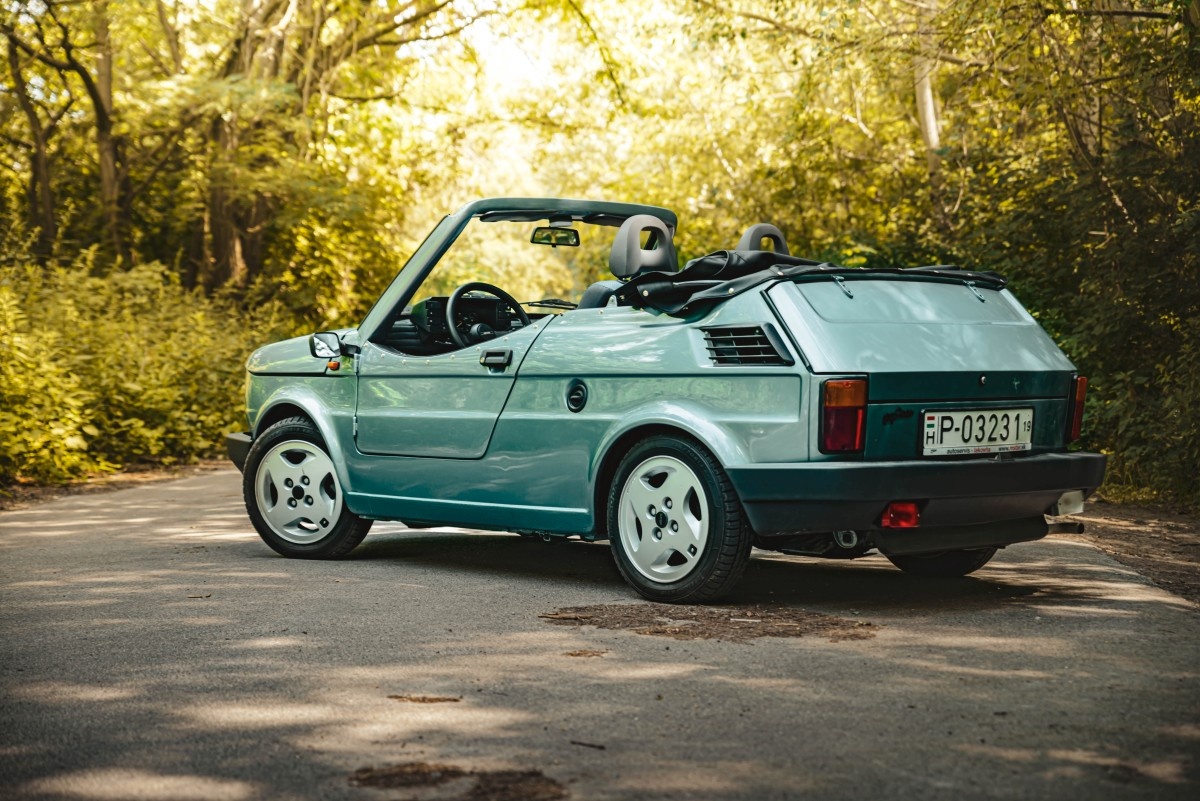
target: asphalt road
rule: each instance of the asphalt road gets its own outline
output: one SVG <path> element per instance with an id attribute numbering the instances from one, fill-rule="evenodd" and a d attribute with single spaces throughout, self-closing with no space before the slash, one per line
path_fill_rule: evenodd
<path id="1" fill-rule="evenodd" d="M 641 603 L 618 577 L 605 545 L 527 542 L 515 536 L 378 526 L 349 561 L 309 562 L 282 559 L 258 542 L 244 513 L 236 471 L 225 471 L 108 494 L 74 497 L 0 514 L 0 799 L 468 799 L 721 799 L 1200 798 L 1200 612 L 1087 545 L 1061 540 L 1014 546 L 973 577 L 942 582 L 909 578 L 876 557 L 845 564 L 757 554 L 729 608 L 805 609 L 880 626 L 872 639 L 833 641 L 823 637 L 683 641 L 622 631 L 555 625 L 538 616 L 566 606 Z M 440 785 L 380 789 L 351 782 L 356 769 L 413 765 L 447 766 Z M 388 696 L 431 696 L 461 700 L 420 704 Z M 396 768 L 397 782 L 430 769 Z M 534 776 L 524 791 L 504 782 Z"/>

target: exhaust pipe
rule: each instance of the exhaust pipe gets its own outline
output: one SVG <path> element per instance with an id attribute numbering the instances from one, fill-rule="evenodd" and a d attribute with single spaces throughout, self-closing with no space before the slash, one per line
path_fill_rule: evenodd
<path id="1" fill-rule="evenodd" d="M 858 532 L 850 530 L 844 530 L 842 531 L 833 531 L 833 537 L 834 541 L 837 546 L 844 549 L 853 549 L 859 544 L 860 540 Z"/>
<path id="2" fill-rule="evenodd" d="M 1047 524 L 1047 534 L 1080 534 L 1084 532 L 1086 526 L 1081 522 L 1059 522 Z"/>

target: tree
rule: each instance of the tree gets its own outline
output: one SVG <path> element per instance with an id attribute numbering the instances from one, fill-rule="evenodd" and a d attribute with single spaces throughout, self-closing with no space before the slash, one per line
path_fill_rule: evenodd
<path id="1" fill-rule="evenodd" d="M 51 178 L 50 144 L 64 115 L 70 110 L 73 100 L 69 95 L 55 108 L 42 100 L 52 101 L 53 93 L 45 91 L 45 83 L 38 77 L 39 92 L 33 91 L 26 76 L 27 64 L 17 43 L 10 37 L 7 42 L 7 63 L 12 81 L 11 92 L 26 122 L 28 129 L 28 139 L 11 139 L 22 149 L 28 151 L 29 168 L 26 195 L 28 228 L 37 232 L 35 252 L 43 262 L 50 257 L 58 235 L 57 206 Z"/>
<path id="2" fill-rule="evenodd" d="M 108 0 L 100 0 L 80 10 L 52 0 L 39 0 L 35 3 L 18 4 L 16 12 L 0 23 L 0 30 L 8 40 L 10 52 L 22 52 L 56 71 L 61 81 L 75 80 L 81 85 L 91 105 L 95 148 L 100 178 L 100 201 L 108 242 L 114 253 L 128 263 L 131 259 L 126 240 L 126 174 L 122 151 L 122 140 L 115 132 L 115 112 L 113 104 L 113 53 L 108 20 Z M 89 25 L 95 43 L 85 49 L 76 42 L 77 28 Z M 43 205 L 39 212 L 40 222 L 43 226 L 54 216 L 53 207 Z M 48 186 L 46 179 L 39 179 L 43 185 L 39 189 L 39 203 L 44 204 L 53 198 L 44 191 Z M 10 54 L 9 61 L 16 82 L 19 66 L 13 67 L 15 57 Z M 30 128 L 34 129 L 36 120 L 30 119 Z M 52 224 L 46 231 L 57 230 Z"/>

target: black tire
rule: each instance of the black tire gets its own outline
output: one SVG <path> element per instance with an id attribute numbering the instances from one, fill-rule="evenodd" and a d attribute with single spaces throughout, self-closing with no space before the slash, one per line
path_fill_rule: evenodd
<path id="1" fill-rule="evenodd" d="M 607 512 L 609 542 L 617 566 L 624 578 L 642 596 L 653 601 L 672 603 L 697 603 L 711 601 L 728 592 L 739 580 L 749 559 L 753 539 L 734 488 L 717 460 L 695 441 L 658 434 L 632 448 L 620 461 L 610 488 Z"/>
<path id="2" fill-rule="evenodd" d="M 276 422 L 255 439 L 249 451 L 243 475 L 243 494 L 249 516 L 258 534 L 270 548 L 287 557 L 313 559 L 331 559 L 345 556 L 359 544 L 369 531 L 372 521 L 360 518 L 345 507 L 342 489 L 327 448 L 315 425 L 304 417 L 293 417 Z"/>
<path id="3" fill-rule="evenodd" d="M 997 551 L 996 546 L 978 549 L 952 550 L 929 554 L 911 555 L 886 555 L 893 565 L 907 573 L 927 577 L 951 578 L 964 576 L 978 570 L 990 561 Z"/>

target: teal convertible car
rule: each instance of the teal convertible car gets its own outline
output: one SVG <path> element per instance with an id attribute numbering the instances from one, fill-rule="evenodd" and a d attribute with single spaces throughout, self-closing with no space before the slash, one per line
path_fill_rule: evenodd
<path id="1" fill-rule="evenodd" d="M 265 345 L 247 361 L 247 432 L 228 437 L 229 455 L 241 470 L 249 518 L 267 545 L 287 557 L 335 558 L 354 550 L 375 520 L 401 521 L 414 528 L 447 525 L 609 542 L 619 571 L 641 596 L 663 602 L 699 602 L 717 598 L 737 583 L 753 548 L 818 557 L 855 558 L 878 550 L 903 571 L 932 576 L 961 576 L 983 566 L 1000 547 L 1041 538 L 1058 527 L 1045 516 L 1076 513 L 1103 478 L 1105 457 L 1067 449 L 1079 435 L 1087 382 L 995 274 L 944 266 L 907 269 L 851 269 L 790 256 L 782 232 L 767 223 L 752 226 L 738 244 L 678 267 L 673 241 L 678 218 L 668 209 L 634 204 L 556 199 L 486 199 L 469 204 L 437 224 L 358 326 Z M 570 292 L 571 275 L 603 275 L 573 302 L 545 295 Z"/>

